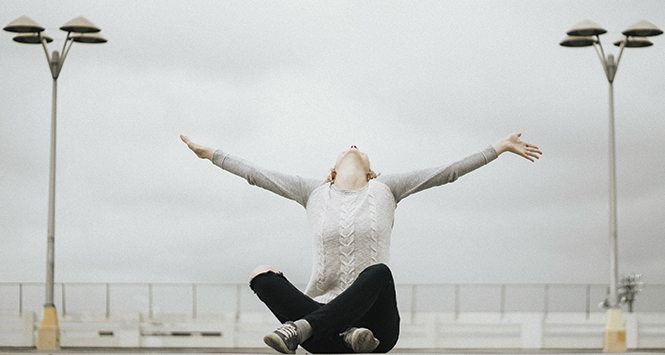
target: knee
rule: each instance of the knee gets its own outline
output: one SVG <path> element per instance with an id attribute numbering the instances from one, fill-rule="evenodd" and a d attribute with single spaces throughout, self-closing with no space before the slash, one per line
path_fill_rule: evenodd
<path id="1" fill-rule="evenodd" d="M 256 276 L 269 272 L 278 273 L 275 269 L 269 266 L 265 265 L 261 265 L 261 266 L 256 267 L 252 272 L 250 276 L 250 281 L 252 281 Z"/>
<path id="2" fill-rule="evenodd" d="M 250 276 L 250 280 L 249 285 L 252 290 L 261 298 L 261 294 L 268 292 L 274 287 L 276 282 L 280 279 L 281 273 L 269 266 L 261 265 L 253 270 Z M 257 277 L 262 275 L 267 275 L 264 277 Z M 267 277 L 269 276 L 279 276 L 277 277 Z"/>
<path id="3" fill-rule="evenodd" d="M 376 273 L 388 275 L 392 276 L 392 273 L 390 269 L 386 264 L 381 263 L 379 264 L 375 264 L 367 268 L 366 270 Z"/>
<path id="4" fill-rule="evenodd" d="M 393 278 L 392 273 L 389 267 L 385 264 L 376 264 L 366 268 L 361 274 L 364 273 L 371 274 L 372 276 L 373 277 L 384 278 L 388 280 L 392 280 Z"/>

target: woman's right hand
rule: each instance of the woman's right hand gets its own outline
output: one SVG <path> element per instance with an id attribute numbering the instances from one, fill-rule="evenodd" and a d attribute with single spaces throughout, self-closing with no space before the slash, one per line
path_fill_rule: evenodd
<path id="1" fill-rule="evenodd" d="M 193 151 L 199 158 L 204 159 L 212 160 L 214 152 L 214 149 L 204 146 L 193 143 L 187 136 L 180 135 L 181 140 L 187 145 L 189 149 Z"/>
<path id="2" fill-rule="evenodd" d="M 496 142 L 493 146 L 499 156 L 501 154 L 504 152 L 510 152 L 516 154 L 525 158 L 533 162 L 540 157 L 542 153 L 538 147 L 534 145 L 525 142 L 520 139 L 522 133 L 514 133 Z"/>

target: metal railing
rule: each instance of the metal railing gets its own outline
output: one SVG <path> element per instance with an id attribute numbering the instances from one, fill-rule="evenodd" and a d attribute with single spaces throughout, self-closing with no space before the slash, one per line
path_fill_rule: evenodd
<path id="1" fill-rule="evenodd" d="M 157 313 L 190 314 L 194 318 L 203 313 L 234 313 L 238 316 L 243 312 L 268 311 L 246 284 L 185 284 L 163 283 L 56 283 L 55 303 L 63 317 L 69 313 L 87 312 L 104 313 L 108 317 L 117 312 L 138 312 L 146 314 L 151 318 Z M 607 296 L 607 285 L 595 284 L 400 284 L 396 286 L 400 311 L 404 313 L 425 312 L 447 312 L 457 314 L 469 312 L 497 312 L 501 314 L 515 312 L 539 312 L 546 314 L 554 312 L 584 312 L 588 316 L 594 312 L 605 312 L 598 306 Z M 26 311 L 40 313 L 43 305 L 44 283 L 0 283 L 0 312 L 22 313 Z M 665 284 L 648 284 L 643 286 L 634 307 L 635 312 L 665 312 Z"/>

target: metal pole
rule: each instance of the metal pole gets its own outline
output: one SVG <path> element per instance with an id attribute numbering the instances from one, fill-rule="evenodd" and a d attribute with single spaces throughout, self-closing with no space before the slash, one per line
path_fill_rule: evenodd
<path id="1" fill-rule="evenodd" d="M 49 59 L 46 47 L 45 40 L 41 40 L 47 57 L 53 80 L 52 99 L 51 136 L 49 179 L 49 189 L 47 239 L 47 254 L 46 271 L 45 294 L 44 315 L 39 327 L 38 336 L 37 348 L 41 350 L 52 349 L 60 349 L 60 331 L 57 318 L 57 312 L 54 301 L 54 256 L 55 212 L 55 188 L 56 166 L 56 148 L 57 84 L 57 80 L 60 69 L 60 56 L 57 51 L 53 51 L 52 55 Z"/>
<path id="2" fill-rule="evenodd" d="M 23 314 L 23 284 L 21 283 L 19 283 L 19 316 L 22 316 Z"/>
<path id="3" fill-rule="evenodd" d="M 65 288 L 65 284 L 63 283 L 61 284 L 62 300 L 62 315 L 65 316 L 66 316 L 66 303 Z"/>
<path id="4" fill-rule="evenodd" d="M 149 298 L 149 319 L 153 320 L 153 286 L 152 284 L 148 284 Z"/>
<path id="5" fill-rule="evenodd" d="M 416 284 L 412 284 L 411 291 L 411 319 L 412 323 L 415 323 L 415 316 L 417 308 L 416 306 L 417 306 L 416 302 L 417 302 L 416 298 L 416 294 L 417 290 L 416 291 L 417 286 Z"/>
<path id="6" fill-rule="evenodd" d="M 237 283 L 236 288 L 236 312 L 235 317 L 236 327 L 240 320 L 240 316 L 242 305 L 241 301 L 242 297 L 242 285 Z"/>
<path id="7" fill-rule="evenodd" d="M 55 190 L 56 168 L 56 142 L 57 88 L 57 78 L 53 78 L 52 103 L 51 130 L 50 164 L 49 183 L 48 218 L 47 237 L 46 294 L 44 307 L 54 307 L 54 261 L 55 205 Z M 58 52 L 54 50 L 52 62 L 58 60 Z"/>
<path id="8" fill-rule="evenodd" d="M 503 284 L 501 286 L 501 290 L 500 309 L 500 318 L 503 319 L 505 311 L 506 291 L 506 286 L 507 285 Z"/>
<path id="9" fill-rule="evenodd" d="M 614 100 L 613 81 L 616 68 L 612 55 L 608 56 L 608 67 L 611 68 L 611 74 L 609 82 L 609 151 L 609 191 L 610 213 L 610 267 L 611 271 L 610 278 L 610 308 L 617 308 L 618 301 L 617 296 L 618 270 L 618 251 L 617 212 L 616 179 L 615 135 L 614 114 Z"/>
<path id="10" fill-rule="evenodd" d="M 455 317 L 456 321 L 459 317 L 460 309 L 460 286 L 461 285 L 457 284 L 455 286 L 455 299 L 454 303 L 455 313 Z"/>
<path id="11" fill-rule="evenodd" d="M 106 285 L 106 318 L 109 318 L 110 316 L 110 285 L 108 282 Z"/>
<path id="12" fill-rule="evenodd" d="M 546 319 L 548 315 L 549 309 L 549 284 L 546 284 L 544 287 L 544 319 Z"/>
<path id="13" fill-rule="evenodd" d="M 610 285 L 609 306 L 607 313 L 606 325 L 603 338 L 603 351 L 625 351 L 627 347 L 626 340 L 625 330 L 617 295 L 618 273 L 618 245 L 616 178 L 615 136 L 614 115 L 614 101 L 613 82 L 616 74 L 617 68 L 613 55 L 608 55 L 607 62 L 607 76 L 609 84 L 609 142 L 608 146 L 609 154 L 609 178 L 610 228 Z"/>
<path id="14" fill-rule="evenodd" d="M 197 288 L 196 284 L 192 284 L 192 315 L 195 320 L 197 317 Z"/>
<path id="15" fill-rule="evenodd" d="M 590 317 L 590 300 L 591 286 L 592 285 L 588 284 L 586 286 L 586 301 L 585 310 L 586 318 L 589 319 Z"/>

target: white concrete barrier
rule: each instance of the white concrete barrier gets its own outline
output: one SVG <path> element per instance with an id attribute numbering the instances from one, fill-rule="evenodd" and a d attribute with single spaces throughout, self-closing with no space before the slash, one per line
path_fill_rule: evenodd
<path id="1" fill-rule="evenodd" d="M 605 316 L 601 313 L 552 313 L 530 312 L 525 313 L 471 312 L 465 313 L 443 312 L 402 313 L 401 337 L 395 349 L 461 349 L 466 348 L 521 349 L 550 349 L 554 348 L 601 349 Z M 279 325 L 276 319 L 269 312 L 217 313 L 199 313 L 194 316 L 188 314 L 127 312 L 111 314 L 87 312 L 69 313 L 59 317 L 62 347 L 164 347 L 173 348 L 184 347 L 259 348 L 264 347 L 261 337 Z M 633 349 L 665 348 L 665 313 L 625 313 L 624 317 L 628 348 Z M 22 314 L 0 313 L 0 346 L 34 346 L 39 320 L 34 312 L 26 312 Z"/>
<path id="2" fill-rule="evenodd" d="M 235 318 L 233 314 L 199 314 L 195 318 L 188 314 L 155 314 L 151 317 L 142 314 L 140 325 L 140 347 L 234 347 L 235 329 Z"/>
<path id="3" fill-rule="evenodd" d="M 61 335 L 61 346 L 66 347 L 136 347 L 140 346 L 141 337 L 138 331 L 139 327 L 139 314 L 134 312 L 124 313 L 117 313 L 107 316 L 102 313 L 81 312 L 83 313 L 69 313 L 59 318 L 59 323 Z"/>
<path id="4" fill-rule="evenodd" d="M 6 346 L 29 347 L 35 346 L 35 343 L 33 335 L 33 330 L 35 326 L 36 317 L 34 312 L 23 312 L 22 314 L 14 313 L 4 313 L 0 312 L 0 346 Z"/>

